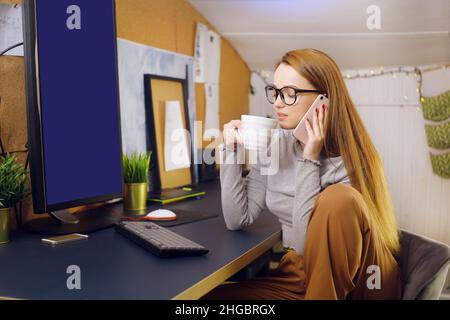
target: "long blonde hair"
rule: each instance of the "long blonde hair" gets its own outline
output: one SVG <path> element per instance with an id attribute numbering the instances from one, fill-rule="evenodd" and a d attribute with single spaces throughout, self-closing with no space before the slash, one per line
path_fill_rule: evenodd
<path id="1" fill-rule="evenodd" d="M 399 251 L 399 238 L 397 224 L 384 172 L 382 160 L 370 138 L 350 96 L 338 66 L 331 57 L 321 51 L 313 49 L 304 49 L 291 51 L 285 54 L 277 66 L 283 63 L 293 67 L 298 73 L 309 81 L 316 89 L 326 93 L 330 101 L 330 107 L 328 112 L 324 145 L 324 150 L 327 156 L 341 156 L 343 160 L 353 187 L 361 193 L 368 207 L 374 226 L 378 232 L 378 238 L 393 254 Z"/>

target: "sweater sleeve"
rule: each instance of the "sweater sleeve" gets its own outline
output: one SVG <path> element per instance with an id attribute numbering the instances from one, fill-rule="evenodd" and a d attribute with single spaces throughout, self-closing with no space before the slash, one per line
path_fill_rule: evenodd
<path id="1" fill-rule="evenodd" d="M 229 230 L 237 230 L 250 225 L 256 220 L 261 212 L 266 206 L 265 200 L 267 183 L 267 175 L 261 175 L 261 169 L 259 163 L 252 165 L 249 173 L 244 179 L 242 176 L 242 161 L 238 161 L 243 152 L 243 148 L 236 150 L 227 149 L 224 145 L 219 145 L 220 159 L 220 175 L 222 208 L 226 225 Z"/>
<path id="2" fill-rule="evenodd" d="M 315 202 L 315 199 L 321 190 L 320 179 L 320 163 L 317 161 L 312 161 L 304 159 L 298 159 L 299 163 L 297 167 L 296 176 L 296 181 L 293 211 L 293 223 L 294 249 L 299 255 L 303 255 L 308 222 Z"/>
<path id="3" fill-rule="evenodd" d="M 325 166 L 322 162 L 303 159 L 296 159 L 300 162 L 297 167 L 296 178 L 293 219 L 294 242 L 295 246 L 294 248 L 299 255 L 303 255 L 306 238 L 307 228 L 311 214 L 315 204 L 315 200 L 319 193 L 328 186 L 337 183 L 351 184 L 343 162 L 341 157 L 325 159 L 323 162 L 329 164 Z"/>

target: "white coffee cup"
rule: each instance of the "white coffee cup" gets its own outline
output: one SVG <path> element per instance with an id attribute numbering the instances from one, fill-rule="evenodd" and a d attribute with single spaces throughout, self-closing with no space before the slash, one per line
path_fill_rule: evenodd
<path id="1" fill-rule="evenodd" d="M 256 116 L 248 115 L 241 115 L 241 124 L 239 132 L 243 140 L 244 144 L 244 148 L 248 150 L 260 150 L 267 147 L 270 142 L 272 131 L 274 129 L 277 127 L 278 121 L 274 119 Z"/>

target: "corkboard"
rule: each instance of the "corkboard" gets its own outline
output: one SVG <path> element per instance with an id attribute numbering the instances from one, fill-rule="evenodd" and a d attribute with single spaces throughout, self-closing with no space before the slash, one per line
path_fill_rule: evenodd
<path id="1" fill-rule="evenodd" d="M 116 0 L 117 31 L 118 37 L 155 47 L 191 56 L 194 54 L 196 23 L 200 22 L 206 25 L 211 29 L 218 32 L 187 0 Z M 21 151 L 27 140 L 27 134 L 25 110 L 24 79 L 23 71 L 24 65 L 23 58 L 17 57 L 0 57 L 0 129 L 7 151 Z M 221 48 L 220 107 L 219 119 L 221 128 L 226 123 L 233 119 L 239 119 L 240 115 L 248 113 L 249 99 L 250 71 L 247 65 L 227 40 L 222 37 Z M 204 121 L 205 111 L 204 85 L 196 84 L 196 121 Z M 32 217 L 31 200 L 24 207 L 27 216 Z M 15 4 L 21 4 L 21 0 L 0 0 L 0 3 Z M 198 144 L 206 146 L 209 142 Z M 202 136 L 194 138 L 199 140 Z M 84 208 L 74 208 L 78 210 Z"/>
<path id="2" fill-rule="evenodd" d="M 9 152 L 26 151 L 27 135 L 26 116 L 24 88 L 24 67 L 23 58 L 19 57 L 14 57 L 4 56 L 0 58 L 0 133 L 5 150 Z"/>
<path id="3" fill-rule="evenodd" d="M 0 3 L 9 4 L 21 4 L 21 0 L 0 0 Z"/>
<path id="4" fill-rule="evenodd" d="M 151 104 L 154 121 L 154 125 L 156 133 L 156 144 L 157 148 L 159 172 L 161 183 L 161 188 L 164 189 L 178 187 L 192 184 L 190 168 L 186 168 L 169 171 L 165 171 L 164 145 L 165 129 L 165 120 L 166 116 L 165 109 L 165 101 L 179 101 L 180 103 L 182 115 L 182 121 L 184 125 L 184 129 L 186 129 L 185 125 L 187 116 L 185 112 L 185 98 L 183 92 L 183 87 L 181 82 L 155 79 L 151 79 L 149 84 L 151 87 L 152 97 L 151 95 L 152 102 Z M 145 106 L 150 107 L 148 103 Z"/>

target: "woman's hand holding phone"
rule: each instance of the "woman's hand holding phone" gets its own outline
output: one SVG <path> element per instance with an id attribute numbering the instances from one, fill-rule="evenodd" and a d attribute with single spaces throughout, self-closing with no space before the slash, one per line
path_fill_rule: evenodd
<path id="1" fill-rule="evenodd" d="M 328 107 L 324 104 L 317 108 L 313 113 L 312 119 L 308 118 L 306 120 L 306 128 L 308 135 L 308 140 L 303 150 L 303 158 L 311 160 L 319 160 L 320 154 L 323 147 L 325 136 L 325 132 L 324 128 L 326 116 L 327 116 Z"/>

